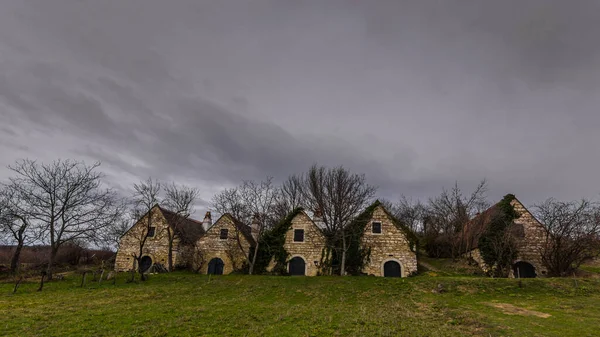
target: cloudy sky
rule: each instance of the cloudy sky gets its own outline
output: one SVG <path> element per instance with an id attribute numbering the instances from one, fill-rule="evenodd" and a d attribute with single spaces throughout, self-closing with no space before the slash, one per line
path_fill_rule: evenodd
<path id="1" fill-rule="evenodd" d="M 552 196 L 565 199 L 600 195 L 600 0 L 495 0 L 285 1 L 123 0 L 0 0 L 0 181 L 11 173 L 5 167 L 21 157 L 49 161 L 59 157 L 101 162 L 109 184 L 126 192 L 132 183 L 149 176 L 198 186 L 205 204 L 221 188 L 269 175 L 281 180 L 289 174 L 305 171 L 311 164 L 341 165 L 366 175 L 369 182 L 379 186 L 379 196 L 395 199 L 402 194 L 418 198 L 428 197 L 457 182 L 467 190 L 483 178 L 489 179 L 491 200 L 512 192 L 528 205 Z"/>

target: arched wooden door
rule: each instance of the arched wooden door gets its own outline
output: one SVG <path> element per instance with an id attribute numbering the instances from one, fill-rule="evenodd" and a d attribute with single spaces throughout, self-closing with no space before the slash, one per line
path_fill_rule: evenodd
<path id="1" fill-rule="evenodd" d="M 519 261 L 513 266 L 514 276 L 516 278 L 535 278 L 536 276 L 535 267 L 531 264 L 527 262 L 523 261 Z"/>
<path id="2" fill-rule="evenodd" d="M 401 268 L 400 264 L 396 261 L 386 261 L 384 265 L 384 277 L 401 277 Z"/>
<path id="3" fill-rule="evenodd" d="M 140 261 L 139 270 L 141 272 L 145 272 L 149 270 L 153 263 L 151 257 L 147 256 L 143 256 Z"/>
<path id="4" fill-rule="evenodd" d="M 207 274 L 219 275 L 223 275 L 224 263 L 221 258 L 214 258 L 212 259 L 211 259 L 208 265 L 208 270 Z"/>
<path id="5" fill-rule="evenodd" d="M 293 257 L 289 262 L 289 271 L 290 275 L 294 275 L 301 276 L 305 275 L 306 266 L 305 263 L 304 259 L 300 257 Z"/>

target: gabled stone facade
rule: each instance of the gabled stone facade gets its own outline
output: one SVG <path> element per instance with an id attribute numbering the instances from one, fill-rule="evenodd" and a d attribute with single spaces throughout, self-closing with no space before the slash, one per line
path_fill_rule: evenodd
<path id="1" fill-rule="evenodd" d="M 397 267 L 396 263 L 400 265 L 400 277 L 407 277 L 417 272 L 417 258 L 416 254 L 412 249 L 407 233 L 384 208 L 382 205 L 378 205 L 373 211 L 371 216 L 365 226 L 361 242 L 362 246 L 370 249 L 370 257 L 363 269 L 363 272 L 369 275 L 380 276 L 399 276 L 397 275 L 386 275 L 386 271 L 389 273 Z"/>
<path id="2" fill-rule="evenodd" d="M 545 230 L 543 226 L 527 209 L 518 199 L 514 198 L 510 203 L 519 216 L 514 222 L 511 230 L 517 244 L 518 253 L 516 258 L 513 262 L 513 266 L 518 263 L 533 266 L 535 272 L 535 276 L 540 277 L 547 275 L 547 270 L 542 263 L 541 253 L 545 239 Z M 493 214 L 495 205 L 481 214 L 469 222 L 466 227 L 472 237 L 470 239 L 472 249 L 466 255 L 476 261 L 484 271 L 488 271 L 490 267 L 485 264 L 478 247 L 478 241 Z M 520 277 L 520 270 L 515 274 L 515 267 L 509 277 Z"/>
<path id="3" fill-rule="evenodd" d="M 246 262 L 246 257 L 250 249 L 255 244 L 250 234 L 250 227 L 241 223 L 229 214 L 225 214 L 218 219 L 198 240 L 196 244 L 196 253 L 198 258 L 194 267 L 204 274 L 209 273 L 224 274 L 228 274 L 235 271 L 241 270 Z M 222 236 L 223 230 L 227 230 L 227 236 Z M 221 265 L 215 269 L 214 264 Z"/>
<path id="4" fill-rule="evenodd" d="M 155 206 L 139 220 L 121 237 L 115 263 L 115 271 L 127 271 L 133 269 L 137 270 L 135 257 L 139 252 L 140 243 L 143 239 L 147 230 L 147 225 L 148 217 L 152 215 L 151 225 L 154 229 L 154 235 L 147 238 L 144 244 L 142 256 L 148 256 L 153 264 L 159 263 L 166 266 L 168 262 L 168 237 L 167 230 L 169 225 L 164 215 L 163 211 L 159 206 Z M 175 265 L 181 262 L 179 254 L 180 246 L 180 237 L 175 237 L 173 244 L 173 263 Z"/>
<path id="5" fill-rule="evenodd" d="M 297 266 L 301 266 L 302 261 L 305 267 L 304 271 L 304 275 L 309 276 L 315 276 L 319 274 L 321 260 L 325 243 L 325 238 L 321 230 L 305 212 L 301 211 L 292 219 L 290 228 L 286 233 L 284 247 L 288 254 L 287 271 L 290 272 L 290 267 Z M 293 239 L 297 230 L 303 231 L 303 241 L 299 242 Z"/>

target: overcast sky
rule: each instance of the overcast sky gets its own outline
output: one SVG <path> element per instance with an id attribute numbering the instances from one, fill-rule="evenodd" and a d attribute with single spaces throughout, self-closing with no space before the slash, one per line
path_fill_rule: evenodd
<path id="1" fill-rule="evenodd" d="M 562 199 L 599 196 L 600 185 L 600 0 L 521 0 L 259 1 L 147 0 L 0 0 L 0 181 L 8 177 L 7 165 L 22 157 L 50 161 L 58 157 L 100 162 L 110 184 L 126 192 L 132 183 L 149 176 L 199 187 L 205 206 L 216 191 L 248 179 L 258 179 L 269 175 L 281 180 L 291 173 L 304 172 L 311 164 L 342 165 L 366 176 L 369 182 L 379 186 L 379 196 L 394 199 L 402 194 L 416 198 L 432 196 L 457 182 L 468 190 L 484 177 L 490 181 L 490 199 L 497 200 L 506 193 L 514 193 L 527 205 L 552 196 Z"/>

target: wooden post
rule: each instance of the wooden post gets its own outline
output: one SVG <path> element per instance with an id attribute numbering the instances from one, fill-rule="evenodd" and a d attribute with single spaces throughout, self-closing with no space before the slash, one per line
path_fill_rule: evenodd
<path id="1" fill-rule="evenodd" d="M 22 275 L 17 281 L 15 285 L 13 290 L 13 294 L 16 293 L 17 290 L 19 286 L 23 279 Z"/>
<path id="2" fill-rule="evenodd" d="M 82 280 L 80 288 L 81 287 L 83 287 L 84 286 L 86 277 L 87 271 L 84 271 L 82 276 Z"/>
<path id="3" fill-rule="evenodd" d="M 101 272 L 98 282 L 99 283 L 101 283 L 104 273 L 104 269 L 102 269 Z"/>
<path id="4" fill-rule="evenodd" d="M 46 271 L 42 271 L 41 274 L 42 275 L 41 278 L 40 286 L 37 291 L 39 292 L 42 291 L 44 283 L 44 280 L 47 274 L 47 272 Z"/>

